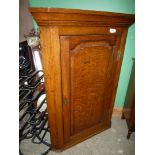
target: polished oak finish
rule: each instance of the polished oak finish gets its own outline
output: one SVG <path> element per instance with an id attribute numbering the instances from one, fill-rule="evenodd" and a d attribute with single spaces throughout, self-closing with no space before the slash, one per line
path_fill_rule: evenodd
<path id="1" fill-rule="evenodd" d="M 30 11 L 37 22 L 39 26 L 40 30 L 43 68 L 45 77 L 45 84 L 47 99 L 52 147 L 57 150 L 62 150 L 72 146 L 106 129 L 110 128 L 111 124 L 111 117 L 113 109 L 116 92 L 120 71 L 127 33 L 128 28 L 134 21 L 134 15 L 115 13 L 95 11 L 68 9 L 46 8 L 30 8 Z"/>

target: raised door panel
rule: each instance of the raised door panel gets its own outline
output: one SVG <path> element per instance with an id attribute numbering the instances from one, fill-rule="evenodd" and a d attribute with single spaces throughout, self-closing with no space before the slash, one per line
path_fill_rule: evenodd
<path id="1" fill-rule="evenodd" d="M 120 42 L 120 37 L 115 35 L 104 35 L 100 36 L 64 36 L 60 37 L 61 43 L 61 54 L 62 76 L 62 85 L 63 101 L 64 135 L 64 142 L 68 141 L 75 138 L 81 134 L 81 135 L 85 132 L 89 131 L 90 133 L 99 128 L 105 128 L 111 123 L 107 120 L 109 113 L 109 108 L 111 103 L 111 99 L 113 91 L 114 80 L 116 68 L 118 47 Z"/>

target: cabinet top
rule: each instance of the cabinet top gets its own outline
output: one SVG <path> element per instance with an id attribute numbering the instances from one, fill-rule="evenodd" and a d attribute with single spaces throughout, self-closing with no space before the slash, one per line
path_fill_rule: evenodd
<path id="1" fill-rule="evenodd" d="M 40 26 L 43 25 L 58 25 L 56 26 L 63 25 L 85 26 L 91 25 L 89 26 L 114 26 L 127 27 L 133 24 L 135 20 L 135 15 L 133 14 L 116 13 L 112 12 L 97 11 L 87 10 L 72 9 L 56 8 L 29 8 L 30 11 L 34 18 Z"/>

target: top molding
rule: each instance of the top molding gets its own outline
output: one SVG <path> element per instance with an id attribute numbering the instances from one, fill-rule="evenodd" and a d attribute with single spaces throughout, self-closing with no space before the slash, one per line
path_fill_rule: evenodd
<path id="1" fill-rule="evenodd" d="M 118 13 L 99 11 L 85 10 L 73 9 L 53 8 L 29 8 L 30 11 L 34 18 L 37 22 L 39 26 L 113 26 L 124 27 L 128 27 L 134 23 L 135 19 L 135 15 L 133 14 L 128 14 Z"/>

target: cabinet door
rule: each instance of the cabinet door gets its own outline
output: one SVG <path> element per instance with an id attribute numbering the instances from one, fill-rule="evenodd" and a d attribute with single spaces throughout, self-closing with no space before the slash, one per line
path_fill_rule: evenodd
<path id="1" fill-rule="evenodd" d="M 62 79 L 63 108 L 64 134 L 64 142 L 67 142 L 71 140 L 77 139 L 86 135 L 92 135 L 95 131 L 108 128 L 110 125 L 109 115 L 110 113 L 109 109 L 111 104 L 112 98 L 113 89 L 117 63 L 118 54 L 118 50 L 120 45 L 120 36 L 114 35 L 99 35 L 95 36 L 92 35 L 88 36 L 60 36 L 61 46 L 61 57 Z"/>

